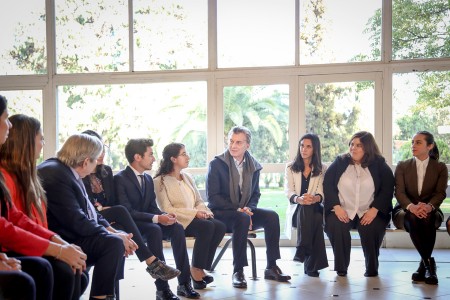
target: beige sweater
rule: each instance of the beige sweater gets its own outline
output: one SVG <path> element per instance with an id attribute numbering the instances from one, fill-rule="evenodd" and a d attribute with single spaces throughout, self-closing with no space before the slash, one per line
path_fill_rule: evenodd
<path id="1" fill-rule="evenodd" d="M 185 229 L 196 216 L 198 210 L 204 210 L 210 212 L 209 208 L 206 205 L 201 197 L 199 192 L 192 177 L 186 173 L 181 172 L 183 182 L 179 182 L 175 177 L 166 175 L 164 176 L 159 176 L 154 179 L 154 186 L 157 202 L 161 210 L 168 213 L 172 213 L 176 214 L 178 220 Z"/>

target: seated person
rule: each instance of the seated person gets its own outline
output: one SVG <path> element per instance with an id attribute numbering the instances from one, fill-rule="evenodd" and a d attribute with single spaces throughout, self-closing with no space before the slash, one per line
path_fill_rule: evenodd
<path id="1" fill-rule="evenodd" d="M 135 223 L 127 209 L 124 206 L 116 205 L 113 174 L 111 167 L 104 164 L 105 146 L 97 161 L 97 166 L 94 170 L 94 172 L 83 178 L 83 182 L 87 191 L 89 198 L 96 209 L 107 221 L 117 229 L 121 229 L 125 231 L 133 234 L 133 239 L 138 246 L 136 254 L 140 261 L 145 261 L 147 265 L 146 271 L 155 279 L 169 280 L 179 275 L 180 271 L 165 264 L 165 262 L 158 259 L 151 251 L 150 247 L 147 247 Z M 102 142 L 101 136 L 93 130 L 87 130 L 82 133 L 97 137 Z"/>
<path id="2" fill-rule="evenodd" d="M 96 162 L 103 149 L 103 145 L 98 138 L 83 134 L 76 134 L 69 137 L 57 153 L 57 157 L 48 159 L 38 166 L 38 173 L 42 181 L 43 187 L 46 192 L 48 203 L 47 213 L 49 228 L 61 235 L 66 240 L 80 246 L 87 255 L 87 266 L 95 266 L 93 273 L 90 295 L 91 299 L 114 299 L 115 283 L 123 263 L 123 255 L 132 255 L 138 246 L 132 241 L 132 235 L 116 231 L 101 215 L 96 213 L 95 209 L 90 202 L 83 184 L 82 178 L 92 173 L 96 166 Z"/>
<path id="3" fill-rule="evenodd" d="M 280 227 L 278 214 L 272 210 L 257 208 L 260 196 L 259 181 L 260 171 L 262 167 L 249 152 L 251 140 L 251 133 L 246 127 L 236 126 L 231 129 L 228 134 L 228 149 L 223 153 L 217 156 L 210 162 L 207 177 L 207 182 L 206 186 L 209 204 L 208 205 L 214 214 L 215 218 L 225 223 L 228 232 L 232 232 L 233 256 L 233 262 L 234 268 L 232 278 L 233 287 L 245 288 L 247 284 L 243 271 L 243 267 L 248 265 L 246 248 L 248 229 L 264 228 L 267 251 L 267 265 L 264 278 L 284 282 L 290 280 L 290 276 L 282 273 L 276 262 L 280 257 L 279 241 L 280 235 Z"/>
<path id="4" fill-rule="evenodd" d="M 0 253 L 0 299 L 7 300 L 32 300 L 36 299 L 36 289 L 34 281 L 32 277 L 26 273 L 21 271 L 21 261 L 14 258 L 10 258 L 4 253 Z"/>
<path id="5" fill-rule="evenodd" d="M 45 228 L 48 228 L 46 213 L 47 205 L 46 197 L 37 175 L 36 165 L 36 161 L 39 157 L 44 144 L 44 138 L 40 122 L 36 119 L 22 114 L 16 114 L 9 118 L 12 125 L 8 138 L 4 144 L 0 147 L 0 171 L 4 177 L 6 185 L 10 192 L 11 199 L 15 206 L 35 222 Z M 87 271 L 74 273 L 71 266 L 64 262 L 48 257 L 43 257 L 48 259 L 52 266 L 54 277 L 53 299 L 79 299 L 87 287 L 89 281 Z"/>
<path id="6" fill-rule="evenodd" d="M 163 153 L 163 158 L 161 162 L 160 167 L 154 179 L 155 191 L 159 207 L 163 210 L 167 212 L 176 214 L 178 220 L 184 228 L 186 236 L 196 236 L 192 258 L 191 274 L 195 289 L 203 289 L 208 284 L 213 281 L 213 277 L 205 273 L 205 269 L 210 270 L 214 259 L 216 249 L 222 240 L 226 230 L 225 224 L 215 219 L 213 214 L 206 205 L 202 199 L 194 181 L 189 174 L 181 171 L 189 166 L 189 156 L 186 152 L 185 146 L 180 143 L 171 143 L 164 148 Z"/>
<path id="7" fill-rule="evenodd" d="M 444 218 L 440 206 L 446 197 L 446 191 L 448 179 L 448 171 L 446 166 L 443 162 L 439 162 L 439 151 L 432 134 L 426 131 L 420 131 L 415 134 L 411 143 L 413 158 L 398 163 L 395 172 L 395 196 L 398 202 L 394 209 L 393 219 L 394 225 L 398 228 L 404 228 L 410 235 L 410 237 L 421 258 L 417 271 L 412 274 L 412 281 L 423 281 L 427 284 L 438 285 L 438 278 L 436 272 L 436 263 L 432 254 L 436 239 L 436 229 L 439 228 Z"/>
<path id="8" fill-rule="evenodd" d="M 162 240 L 166 238 L 170 238 L 175 261 L 177 268 L 181 273 L 178 277 L 177 295 L 183 296 L 189 298 L 199 298 L 200 294 L 193 289 L 190 282 L 189 258 L 187 253 L 185 236 L 183 226 L 177 222 L 176 215 L 171 213 L 163 213 L 157 206 L 152 177 L 144 171 L 150 170 L 155 159 L 153 155 L 153 140 L 149 139 L 130 139 L 125 148 L 125 155 L 129 164 L 126 168 L 114 176 L 114 183 L 116 190 L 116 196 L 120 204 L 126 207 L 134 220 L 142 235 L 146 240 L 149 248 L 156 257 L 164 261 L 164 255 L 162 249 Z M 156 296 L 156 300 L 179 299 L 170 289 L 168 282 L 159 279 L 155 282 L 157 289 Z"/>

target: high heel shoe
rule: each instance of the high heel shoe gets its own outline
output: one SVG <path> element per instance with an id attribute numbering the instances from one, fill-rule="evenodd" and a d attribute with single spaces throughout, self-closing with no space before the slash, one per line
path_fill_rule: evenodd
<path id="1" fill-rule="evenodd" d="M 201 279 L 207 284 L 209 284 L 213 282 L 214 281 L 214 277 L 210 275 L 206 275 Z"/>
<path id="2" fill-rule="evenodd" d="M 207 283 L 203 280 L 198 280 L 200 281 L 195 280 L 191 275 L 191 277 L 193 284 L 194 289 L 205 289 L 207 285 Z"/>

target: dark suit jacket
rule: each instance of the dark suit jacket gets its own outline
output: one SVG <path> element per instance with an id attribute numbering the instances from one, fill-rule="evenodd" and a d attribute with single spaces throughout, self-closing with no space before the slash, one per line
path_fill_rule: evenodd
<path id="1" fill-rule="evenodd" d="M 147 174 L 144 174 L 145 193 L 144 196 L 141 192 L 140 185 L 135 174 L 131 168 L 128 165 L 126 168 L 118 173 L 114 177 L 114 183 L 116 192 L 116 196 L 120 204 L 126 207 L 135 221 L 143 221 L 152 222 L 153 215 L 160 215 L 164 213 L 157 207 L 156 198 L 153 181 L 151 176 Z"/>
<path id="2" fill-rule="evenodd" d="M 46 193 L 48 204 L 47 215 L 49 228 L 56 232 L 69 242 L 73 242 L 77 239 L 98 234 L 98 233 L 107 232 L 106 227 L 110 225 L 101 215 L 97 213 L 98 223 L 93 220 L 88 219 L 86 200 L 83 194 L 82 190 L 70 168 L 56 158 L 52 158 L 45 161 L 38 166 L 38 173 Z"/>
<path id="3" fill-rule="evenodd" d="M 106 203 L 101 203 L 102 206 L 112 206 L 117 205 L 115 197 L 113 173 L 111 167 L 106 165 L 102 165 L 101 167 L 97 167 L 96 174 L 98 178 L 100 178 L 101 182 L 105 195 Z M 91 187 L 89 175 L 82 179 L 88 194 L 90 200 L 94 198 Z M 102 171 L 102 167 L 103 168 L 104 171 Z"/>
<path id="4" fill-rule="evenodd" d="M 437 210 L 446 197 L 446 192 L 448 177 L 448 171 L 446 165 L 443 163 L 430 158 L 426 171 L 421 193 L 420 195 L 418 194 L 417 171 L 414 157 L 412 158 L 398 163 L 395 172 L 395 196 L 398 202 L 404 210 L 410 203 L 417 204 L 418 202 L 431 203 Z"/>

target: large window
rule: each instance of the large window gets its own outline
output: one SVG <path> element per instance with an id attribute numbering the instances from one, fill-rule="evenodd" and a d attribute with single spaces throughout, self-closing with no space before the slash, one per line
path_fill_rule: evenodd
<path id="1" fill-rule="evenodd" d="M 42 95 L 42 91 L 38 90 L 17 90 L 15 91 L 0 91 L 0 95 L 5 96 L 8 100 L 8 110 L 10 115 L 17 114 L 25 114 L 33 117 L 41 121 L 43 116 Z"/>
<path id="2" fill-rule="evenodd" d="M 0 10 L 2 13 L 0 20 L 1 36 L 0 51 L 0 75 L 34 74 L 33 73 L 41 74 L 46 72 L 46 68 L 45 23 L 45 1 L 27 0 L 18 0 L 13 3 L 6 1 L 0 2 Z"/>
<path id="3" fill-rule="evenodd" d="M 406 73 L 393 74 L 393 163 L 395 164 L 399 161 L 407 159 L 412 157 L 411 148 L 411 141 L 414 134 L 419 131 L 425 130 L 431 132 L 434 136 L 440 152 L 440 161 L 450 164 L 450 98 L 450 72 L 428 72 Z"/>
<path id="4" fill-rule="evenodd" d="M 124 146 L 130 138 L 152 138 L 155 144 L 154 149 L 158 159 L 164 146 L 172 142 L 180 142 L 184 143 L 191 157 L 190 162 L 190 167 L 206 167 L 206 86 L 204 82 L 189 82 L 187 83 L 128 84 L 124 85 L 80 86 L 62 86 L 58 88 L 58 118 L 60 142 L 64 142 L 69 135 L 89 129 L 94 130 L 101 134 L 105 143 L 108 147 L 108 154 L 106 163 L 116 170 L 122 169 L 128 164 L 124 155 Z M 154 170 L 159 166 L 158 161 L 153 165 Z"/>

